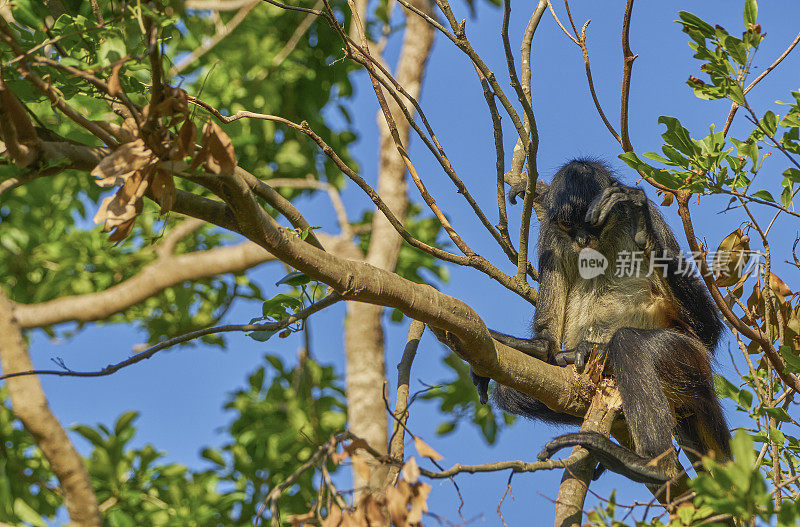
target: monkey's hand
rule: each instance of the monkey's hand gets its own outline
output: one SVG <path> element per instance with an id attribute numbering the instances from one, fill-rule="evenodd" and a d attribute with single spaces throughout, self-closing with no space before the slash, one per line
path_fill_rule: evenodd
<path id="1" fill-rule="evenodd" d="M 539 460 L 548 460 L 558 451 L 566 447 L 581 446 L 590 452 L 605 468 L 623 475 L 634 481 L 649 484 L 662 485 L 671 478 L 661 470 L 650 460 L 639 455 L 632 451 L 613 442 L 598 432 L 591 431 L 566 434 L 558 437 L 547 443 L 538 456 Z"/>
<path id="2" fill-rule="evenodd" d="M 579 373 L 583 371 L 594 347 L 599 344 L 586 341 L 581 341 L 575 348 L 567 350 L 560 350 L 555 353 L 554 358 L 557 365 L 561 366 L 565 366 L 573 363 Z"/>
<path id="3" fill-rule="evenodd" d="M 488 400 L 488 389 L 490 378 L 477 375 L 470 367 L 470 374 L 473 384 L 476 388 L 478 393 L 481 404 L 487 404 Z"/>
<path id="4" fill-rule="evenodd" d="M 636 243 L 640 248 L 644 248 L 647 244 L 649 236 L 647 217 L 648 209 L 648 200 L 645 194 L 641 189 L 619 185 L 611 185 L 592 201 L 585 216 L 585 221 L 590 225 L 601 227 L 607 222 L 610 215 L 615 208 L 626 216 L 631 218 L 631 233 Z"/>

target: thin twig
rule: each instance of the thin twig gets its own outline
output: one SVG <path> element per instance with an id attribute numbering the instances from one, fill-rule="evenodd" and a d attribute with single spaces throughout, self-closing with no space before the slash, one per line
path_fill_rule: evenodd
<path id="1" fill-rule="evenodd" d="M 209 39 L 205 40 L 202 45 L 193 50 L 179 61 L 170 69 L 169 74 L 172 76 L 182 73 L 185 69 L 212 49 L 226 37 L 231 34 L 236 27 L 243 22 L 251 10 L 261 2 L 258 0 L 252 0 L 248 3 L 244 4 L 234 16 Z"/>
<path id="2" fill-rule="evenodd" d="M 779 65 L 800 42 L 800 33 L 799 33 L 783 53 L 754 80 L 743 90 L 743 94 L 746 94 L 768 74 Z M 732 123 L 734 117 L 739 107 L 738 103 L 733 102 L 724 126 L 723 129 L 723 136 L 726 136 Z"/>
<path id="3" fill-rule="evenodd" d="M 319 311 L 343 299 L 342 295 L 334 292 L 305 309 L 280 321 L 252 324 L 228 325 L 202 329 L 184 334 L 164 341 L 141 352 L 134 355 L 127 359 L 95 371 L 49 370 L 33 370 L 13 373 L 0 376 L 0 380 L 5 380 L 14 377 L 29 375 L 51 375 L 67 377 L 98 377 L 110 375 L 126 367 L 148 359 L 160 351 L 188 341 L 212 334 L 237 331 L 277 331 L 283 329 L 296 322 L 302 320 Z"/>

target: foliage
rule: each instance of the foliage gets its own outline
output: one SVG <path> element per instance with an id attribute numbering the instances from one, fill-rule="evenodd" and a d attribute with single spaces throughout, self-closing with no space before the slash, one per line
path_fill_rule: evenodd
<path id="1" fill-rule="evenodd" d="M 6 278 L 1 285 L 12 300 L 29 304 L 103 290 L 134 275 L 155 258 L 154 246 L 176 221 L 170 214 L 159 215 L 159 207 L 147 201 L 127 240 L 112 249 L 101 229 L 91 227 L 90 220 L 106 193 L 82 172 L 69 170 L 33 181 L 5 195 L 0 210 L 0 272 Z M 18 1 L 13 4 L 14 30 L 24 51 L 40 58 L 58 60 L 59 67 L 41 63 L 30 70 L 47 79 L 75 110 L 96 122 L 123 124 L 122 109 L 108 105 L 96 87 L 67 68 L 87 70 L 110 83 L 113 77 L 134 105 L 147 105 L 151 68 L 142 52 L 144 19 L 158 25 L 164 41 L 164 71 L 214 35 L 218 28 L 204 11 L 183 11 L 183 2 L 137 3 L 101 2 L 105 24 L 99 24 L 88 2 L 64 2 L 65 11 L 54 20 L 42 2 Z M 170 82 L 202 94 L 221 111 L 230 115 L 246 106 L 250 111 L 277 112 L 290 119 L 307 121 L 352 165 L 346 149 L 355 137 L 345 118 L 343 129 L 336 132 L 325 117 L 333 107 L 346 117 L 345 103 L 352 93 L 348 78 L 351 66 L 336 60 L 341 52 L 336 35 L 312 25 L 299 46 L 285 51 L 280 44 L 287 41 L 302 15 L 275 8 L 257 9 L 219 45 L 192 63 L 191 67 Z M 176 285 L 107 321 L 140 325 L 152 341 L 208 326 L 237 298 L 261 298 L 259 286 L 243 275 L 202 280 Z M 285 133 L 266 121 L 241 120 L 228 126 L 241 164 L 259 176 L 306 177 L 310 174 L 341 185 L 341 176 L 328 161 L 322 162 L 316 147 L 297 135 Z M 95 145 L 99 142 L 86 129 L 52 111 L 51 103 L 12 68 L 3 68 L 3 79 L 49 135 Z M 214 248 L 229 242 L 231 237 L 204 226 L 185 238 L 175 247 L 178 253 Z M 0 181 L 22 173 L 14 164 L 1 164 Z M 192 108 L 188 118 L 197 126 L 207 119 L 206 111 Z M 8 65 L 17 54 L 6 45 L 0 51 L 0 61 Z M 221 343 L 221 337 L 209 337 L 204 341 Z M 283 82 L 262 82 L 266 76 Z M 177 182 L 178 189 L 188 188 L 184 182 Z M 294 89 L 280 89 L 290 81 Z M 275 59 L 283 50 L 284 59 Z"/>
<path id="2" fill-rule="evenodd" d="M 497 438 L 498 433 L 504 425 L 510 425 L 516 420 L 513 415 L 497 411 L 491 404 L 481 404 L 476 390 L 471 379 L 469 366 L 454 354 L 448 354 L 443 360 L 444 364 L 455 372 L 455 377 L 433 387 L 422 395 L 423 399 L 434 401 L 438 404 L 440 412 L 448 418 L 437 427 L 437 433 L 441 435 L 447 435 L 455 432 L 459 423 L 468 419 L 471 424 L 477 426 L 487 443 L 493 444 Z"/>
<path id="3" fill-rule="evenodd" d="M 691 75 L 687 83 L 702 100 L 728 99 L 744 113 L 752 128 L 745 138 L 729 138 L 712 125 L 709 135 L 696 140 L 676 117 L 660 116 L 659 123 L 664 125 L 662 154 L 646 153 L 642 156 L 668 168 L 649 165 L 632 151 L 619 156 L 628 165 L 667 188 L 706 195 L 718 194 L 731 195 L 729 209 L 743 209 L 747 216 L 744 225 L 726 237 L 715 254 L 710 279 L 721 288 L 740 322 L 765 336 L 771 347 L 777 340 L 786 375 L 800 373 L 800 325 L 798 296 L 771 270 L 769 259 L 747 268 L 742 264 L 753 256 L 765 256 L 770 242 L 749 207 L 756 204 L 770 207 L 775 214 L 794 214 L 794 200 L 800 176 L 797 156 L 800 152 L 800 92 L 790 92 L 794 102 L 783 103 L 787 111 L 781 116 L 770 110 L 760 113 L 751 106 L 745 94 L 755 84 L 746 84 L 754 56 L 764 35 L 756 19 L 758 10 L 755 0 L 745 0 L 743 17 L 745 28 L 740 39 L 688 12 L 679 12 L 680 23 L 708 81 Z M 737 431 L 732 443 L 734 461 L 725 464 L 704 457 L 703 469 L 691 483 L 696 495 L 693 503 L 682 503 L 673 516 L 670 525 L 703 525 L 717 515 L 730 515 L 746 523 L 757 522 L 794 526 L 800 519 L 794 498 L 776 499 L 776 486 L 784 487 L 783 493 L 794 485 L 800 442 L 797 422 L 786 411 L 792 400 L 792 387 L 786 387 L 760 341 L 746 341 L 739 331 L 734 336 L 749 365 L 738 386 L 720 376 L 716 380 L 717 395 L 734 401 L 738 411 L 746 414 L 754 429 Z M 776 179 L 756 178 L 765 168 L 768 157 L 771 165 L 783 162 L 779 201 L 774 198 Z M 624 525 L 614 518 L 615 503 L 611 499 L 604 510 L 595 511 L 589 518 L 597 525 Z M 756 234 L 763 247 L 763 254 L 750 250 L 750 234 Z M 742 297 L 746 286 L 753 288 L 748 298 Z"/>
<path id="4" fill-rule="evenodd" d="M 207 525 L 250 526 L 268 491 L 284 480 L 328 438 L 343 429 L 345 421 L 344 394 L 330 366 L 322 366 L 309 358 L 303 358 L 297 366 L 288 369 L 277 356 L 266 356 L 266 363 L 249 376 L 247 386 L 231 394 L 225 405 L 234 418 L 225 429 L 222 448 L 204 448 L 201 456 L 211 464 L 205 470 L 194 470 L 180 464 L 163 462 L 164 453 L 149 445 L 133 447 L 138 412 L 130 411 L 120 415 L 113 427 L 77 425 L 74 430 L 92 445 L 87 463 L 96 495 L 110 527 Z M 0 434 L 4 439 L 0 461 L 0 522 L 44 527 L 44 517 L 53 519 L 62 502 L 48 465 L 29 434 L 23 430 L 6 404 L 0 404 Z M 288 514 L 305 512 L 317 496 L 314 470 L 301 476 L 280 502 L 281 511 Z M 5 402 L 5 392 L 1 390 L 0 401 Z"/>

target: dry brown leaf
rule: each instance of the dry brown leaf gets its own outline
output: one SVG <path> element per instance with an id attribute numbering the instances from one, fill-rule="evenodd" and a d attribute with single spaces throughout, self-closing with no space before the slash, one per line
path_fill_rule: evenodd
<path id="1" fill-rule="evenodd" d="M 351 512 L 353 513 L 344 512 L 342 518 L 341 527 L 368 527 L 366 520 L 362 512 L 358 511 Z"/>
<path id="2" fill-rule="evenodd" d="M 422 514 L 428 510 L 427 499 L 431 489 L 431 486 L 425 483 L 419 483 L 414 486 L 415 493 L 410 502 L 410 509 L 407 520 L 410 524 L 421 524 Z"/>
<path id="3" fill-rule="evenodd" d="M 38 156 L 38 136 L 23 106 L 10 89 L 0 80 L 0 134 L 6 146 L 8 156 L 12 159 L 18 168 L 25 168 L 35 161 Z"/>
<path id="4" fill-rule="evenodd" d="M 355 470 L 364 480 L 369 480 L 371 472 L 371 468 L 364 459 L 363 457 L 357 455 L 352 457 L 352 463 Z"/>
<path id="5" fill-rule="evenodd" d="M 402 473 L 404 480 L 410 483 L 416 483 L 420 475 L 420 470 L 416 461 L 414 457 L 411 457 L 404 465 L 402 469 Z"/>
<path id="6" fill-rule="evenodd" d="M 345 452 L 351 455 L 354 455 L 358 449 L 363 449 L 368 450 L 368 445 L 366 441 L 360 438 L 353 439 L 347 444 L 343 446 Z"/>
<path id="7" fill-rule="evenodd" d="M 785 282 L 776 275 L 774 273 L 770 273 L 770 285 L 773 290 L 777 293 L 785 297 L 791 295 L 791 290 Z"/>
<path id="8" fill-rule="evenodd" d="M 224 131 L 213 121 L 209 120 L 204 127 L 203 132 L 203 146 L 201 152 L 205 154 L 203 159 L 209 171 L 216 174 L 221 174 L 232 175 L 237 163 L 236 154 L 230 139 Z"/>
<path id="9" fill-rule="evenodd" d="M 407 503 L 408 503 L 407 497 L 398 488 L 390 486 L 386 491 L 386 496 L 387 510 L 390 516 L 393 525 L 397 527 L 406 527 L 408 524 L 406 519 L 408 515 Z"/>
<path id="10" fill-rule="evenodd" d="M 380 505 L 373 497 L 371 494 L 366 494 L 359 504 L 358 509 L 363 511 L 368 525 L 371 527 L 381 527 L 387 523 Z"/>
<path id="11" fill-rule="evenodd" d="M 322 522 L 322 527 L 338 527 L 342 520 L 342 512 L 340 508 L 335 504 L 331 504 L 328 515 Z"/>
<path id="12" fill-rule="evenodd" d="M 181 160 L 188 154 L 193 153 L 197 135 L 197 128 L 191 120 L 187 119 L 181 127 L 178 134 L 178 140 L 174 149 L 174 154 L 172 158 L 177 160 Z"/>
<path id="13" fill-rule="evenodd" d="M 443 457 L 431 447 L 420 438 L 417 435 L 414 439 L 415 446 L 417 451 L 421 456 L 429 458 L 436 461 L 443 459 Z"/>
<path id="14" fill-rule="evenodd" d="M 169 174 L 162 170 L 157 170 L 150 185 L 153 196 L 161 207 L 160 214 L 165 214 L 171 210 L 174 202 L 176 191 L 173 179 Z"/>
<path id="15" fill-rule="evenodd" d="M 114 228 L 113 232 L 109 236 L 108 240 L 116 245 L 128 237 L 135 223 L 135 218 L 121 224 Z"/>
<path id="16" fill-rule="evenodd" d="M 104 222 L 103 232 L 115 231 L 109 236 L 109 240 L 118 243 L 128 236 L 133 226 L 135 219 L 141 212 L 143 207 L 142 198 L 148 187 L 152 176 L 142 171 L 136 171 L 130 175 L 123 186 L 112 196 L 105 198 L 101 204 L 93 220 L 97 223 Z"/>
<path id="17" fill-rule="evenodd" d="M 95 182 L 102 187 L 109 187 L 124 183 L 130 177 L 132 172 L 145 168 L 158 160 L 146 146 L 141 138 L 131 142 L 120 145 L 114 152 L 102 159 L 98 165 L 92 170 L 91 174 L 99 179 Z"/>
<path id="18" fill-rule="evenodd" d="M 118 96 L 122 93 L 122 89 L 119 77 L 120 70 L 124 63 L 122 61 L 112 67 L 112 72 L 110 77 L 108 81 L 108 94 L 114 97 Z"/>
<path id="19" fill-rule="evenodd" d="M 336 452 L 331 455 L 331 460 L 335 465 L 339 465 L 341 462 L 350 457 L 350 454 L 346 452 Z"/>

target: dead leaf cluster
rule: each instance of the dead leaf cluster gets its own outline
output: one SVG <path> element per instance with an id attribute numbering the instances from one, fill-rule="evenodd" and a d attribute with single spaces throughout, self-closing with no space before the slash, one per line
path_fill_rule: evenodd
<path id="1" fill-rule="evenodd" d="M 418 480 L 420 473 L 419 467 L 412 457 L 402 468 L 403 479 L 399 480 L 396 485 L 387 487 L 383 495 L 365 493 L 355 508 L 351 510 L 343 510 L 335 504 L 331 505 L 328 514 L 322 521 L 322 527 L 375 527 L 387 525 L 387 519 L 389 524 L 398 527 L 413 527 L 422 525 L 422 516 L 428 509 L 427 500 L 431 490 L 431 486 Z M 305 515 L 292 517 L 292 525 L 298 527 L 309 524 L 308 521 L 312 519 Z"/>
<path id="2" fill-rule="evenodd" d="M 191 119 L 186 94 L 182 89 L 165 86 L 160 101 L 145 107 L 138 121 L 134 116 L 126 117 L 121 126 L 113 123 L 96 123 L 122 143 L 99 163 L 92 172 L 101 187 L 121 187 L 115 194 L 103 200 L 94 218 L 95 223 L 104 223 L 104 232 L 111 232 L 109 240 L 118 244 L 129 235 L 143 207 L 143 196 L 148 195 L 160 205 L 160 215 L 169 212 L 173 206 L 176 192 L 173 174 L 178 170 L 203 168 L 215 174 L 232 174 L 237 162 L 235 152 L 230 139 L 216 123 L 209 121 L 205 124 L 200 147 L 196 145 L 198 129 Z M 109 89 L 118 94 L 123 92 L 118 80 L 119 68 L 115 67 L 109 80 Z"/>
<path id="3" fill-rule="evenodd" d="M 22 104 L 0 78 L 0 136 L 5 144 L 6 153 L 19 168 L 24 168 L 32 164 L 38 158 L 38 138 L 35 130 Z"/>

